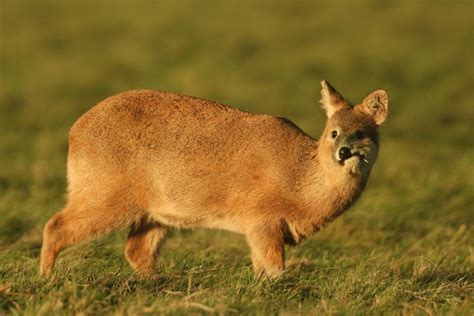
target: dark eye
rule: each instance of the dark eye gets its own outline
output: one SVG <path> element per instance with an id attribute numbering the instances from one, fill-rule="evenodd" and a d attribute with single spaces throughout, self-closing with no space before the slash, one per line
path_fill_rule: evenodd
<path id="1" fill-rule="evenodd" d="M 331 134 L 332 138 L 336 138 L 338 133 L 336 130 L 332 131 Z"/>
<path id="2" fill-rule="evenodd" d="M 365 137 L 365 134 L 361 131 L 360 130 L 355 133 L 356 138 L 361 139 Z"/>

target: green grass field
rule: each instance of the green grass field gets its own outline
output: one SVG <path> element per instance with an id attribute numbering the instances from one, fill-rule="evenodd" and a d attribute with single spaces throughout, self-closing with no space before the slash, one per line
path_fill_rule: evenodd
<path id="1" fill-rule="evenodd" d="M 53 314 L 116 315 L 213 313 L 222 314 L 420 314 L 474 315 L 474 174 L 473 170 L 474 76 L 474 4 L 470 1 L 333 1 L 329 2 L 209 1 L 118 2 L 106 1 L 0 1 L 0 314 L 49 315 Z M 245 238 L 228 232 L 207 230 L 175 231 L 163 247 L 154 279 L 144 280 L 133 274 L 122 254 L 126 230 L 69 249 L 61 253 L 52 279 L 39 279 L 37 270 L 42 228 L 51 215 L 60 210 L 64 201 L 67 140 L 67 131 L 74 121 L 94 104 L 115 93 L 138 88 L 150 88 L 187 94 L 218 101 L 254 112 L 286 116 L 317 138 L 326 119 L 318 104 L 321 79 L 329 80 L 346 96 L 357 103 L 371 90 L 384 87 L 390 94 L 390 112 L 382 133 L 382 151 L 364 195 L 350 211 L 299 247 L 287 249 L 287 272 L 276 281 L 254 279 Z"/>

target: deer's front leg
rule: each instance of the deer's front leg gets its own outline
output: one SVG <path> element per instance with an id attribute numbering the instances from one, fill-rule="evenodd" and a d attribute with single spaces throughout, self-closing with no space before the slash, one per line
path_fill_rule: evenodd
<path id="1" fill-rule="evenodd" d="M 264 274 L 271 278 L 275 278 L 282 274 L 285 268 L 284 261 L 284 246 L 281 229 L 279 225 L 272 226 L 270 225 L 259 225 L 249 229 L 246 235 L 248 243 L 251 249 L 253 267 L 257 278 Z"/>

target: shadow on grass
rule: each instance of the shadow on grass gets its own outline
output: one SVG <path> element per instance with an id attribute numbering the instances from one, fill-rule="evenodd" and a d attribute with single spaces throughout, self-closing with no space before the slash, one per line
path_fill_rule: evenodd
<path id="1" fill-rule="evenodd" d="M 425 285 L 435 283 L 456 283 L 465 282 L 470 284 L 474 284 L 474 274 L 469 272 L 463 273 L 456 272 L 450 271 L 436 270 L 438 271 L 428 271 L 419 276 L 415 281 L 418 285 Z"/>
<path id="2" fill-rule="evenodd" d="M 34 223 L 29 220 L 21 218 L 13 217 L 7 219 L 2 223 L 0 227 L 0 231 L 2 232 L 2 236 L 0 238 L 0 247 L 4 247 L 10 245 L 14 243 L 22 237 L 26 232 L 30 230 L 34 227 Z"/>

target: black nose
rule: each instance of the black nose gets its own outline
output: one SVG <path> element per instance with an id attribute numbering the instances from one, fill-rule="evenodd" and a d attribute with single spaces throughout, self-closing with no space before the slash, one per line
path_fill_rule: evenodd
<path id="1" fill-rule="evenodd" d="M 339 155 L 340 159 L 344 161 L 345 160 L 351 157 L 352 155 L 350 148 L 346 147 L 341 147 L 339 150 Z"/>

